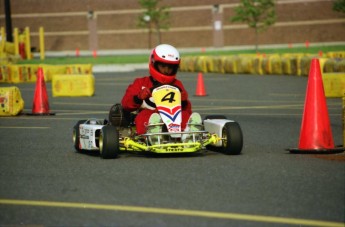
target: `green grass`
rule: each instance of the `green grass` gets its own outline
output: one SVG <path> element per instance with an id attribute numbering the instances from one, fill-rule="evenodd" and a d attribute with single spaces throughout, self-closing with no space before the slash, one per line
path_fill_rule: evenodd
<path id="1" fill-rule="evenodd" d="M 323 53 L 337 51 L 345 51 L 345 45 L 336 45 L 334 46 L 318 46 L 306 48 L 304 47 L 282 48 L 261 48 L 257 51 L 260 53 L 271 54 L 279 54 L 294 53 L 298 53 L 313 54 L 318 55 L 321 50 Z M 248 54 L 256 54 L 256 51 L 253 49 L 248 49 L 246 50 L 235 50 L 217 51 L 213 51 L 194 53 L 189 53 L 183 54 L 187 56 L 204 55 L 211 56 L 223 55 L 227 55 Z"/>
<path id="2" fill-rule="evenodd" d="M 114 56 L 98 56 L 95 58 L 91 56 L 87 57 L 57 57 L 47 58 L 42 61 L 38 59 L 26 60 L 22 60 L 17 63 L 20 64 L 119 64 L 142 63 L 147 63 L 148 59 L 148 56 L 143 54 L 134 55 L 133 53 L 128 55 Z M 320 50 L 324 53 L 335 51 L 345 51 L 345 45 L 336 45 L 334 46 L 312 46 L 308 48 L 304 47 L 282 48 L 275 48 L 259 49 L 258 51 L 259 53 L 272 54 L 299 53 L 304 53 L 309 54 L 318 55 Z M 183 56 L 198 56 L 202 55 L 211 56 L 227 55 L 248 54 L 254 54 L 257 52 L 253 49 L 246 50 L 215 50 L 211 51 L 199 52 L 181 53 L 182 58 L 183 60 Z"/>

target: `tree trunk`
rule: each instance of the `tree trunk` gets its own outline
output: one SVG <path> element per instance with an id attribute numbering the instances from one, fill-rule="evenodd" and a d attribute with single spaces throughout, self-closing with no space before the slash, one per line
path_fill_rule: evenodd
<path id="1" fill-rule="evenodd" d="M 151 48 L 152 40 L 151 42 L 152 38 L 152 23 L 151 20 L 148 24 L 148 47 L 149 51 Z"/>
<path id="2" fill-rule="evenodd" d="M 161 31 L 160 33 L 159 23 L 156 23 L 156 29 L 157 37 L 158 45 L 161 44 Z"/>

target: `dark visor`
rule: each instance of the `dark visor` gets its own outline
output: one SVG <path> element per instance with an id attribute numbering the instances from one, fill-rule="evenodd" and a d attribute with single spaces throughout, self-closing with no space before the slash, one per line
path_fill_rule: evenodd
<path id="1" fill-rule="evenodd" d="M 163 67 L 168 67 L 173 71 L 168 75 L 174 75 L 176 74 L 179 67 L 179 65 L 177 64 L 171 64 L 160 62 L 156 62 L 155 61 L 154 66 L 157 71 L 159 71 L 158 67 L 159 65 Z"/>

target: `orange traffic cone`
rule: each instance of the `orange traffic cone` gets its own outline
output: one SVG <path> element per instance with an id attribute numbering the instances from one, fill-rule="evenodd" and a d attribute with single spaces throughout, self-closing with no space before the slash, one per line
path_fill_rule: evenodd
<path id="1" fill-rule="evenodd" d="M 313 153 L 320 154 L 325 154 L 336 153 L 344 151 L 344 148 L 335 148 L 331 130 L 329 117 L 327 107 L 323 84 L 322 77 L 320 69 L 320 64 L 318 59 L 312 59 L 309 74 L 305 102 L 298 149 L 287 149 L 292 153 L 300 153 L 309 154 Z"/>
<path id="2" fill-rule="evenodd" d="M 199 72 L 198 75 L 197 84 L 196 91 L 195 95 L 198 96 L 206 96 L 206 89 L 205 91 L 203 76 L 201 72 Z"/>
<path id="3" fill-rule="evenodd" d="M 50 113 L 49 106 L 48 97 L 46 87 L 44 80 L 43 70 L 40 66 L 37 71 L 37 75 L 36 86 L 35 90 L 33 103 L 32 112 L 30 115 L 54 115 L 54 113 Z"/>

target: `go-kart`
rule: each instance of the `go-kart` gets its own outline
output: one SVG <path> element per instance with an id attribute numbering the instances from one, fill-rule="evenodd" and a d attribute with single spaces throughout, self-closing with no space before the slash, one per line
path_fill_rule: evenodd
<path id="1" fill-rule="evenodd" d="M 168 85 L 164 85 L 156 88 L 152 92 L 152 100 L 161 118 L 161 122 L 147 125 L 147 133 L 138 135 L 136 132 L 136 127 L 134 121 L 136 113 L 125 111 L 120 104 L 113 105 L 110 109 L 108 119 L 97 119 L 93 118 L 85 120 L 79 120 L 73 128 L 73 140 L 75 149 L 79 152 L 87 150 L 92 150 L 99 151 L 102 158 L 106 159 L 119 157 L 117 156 L 124 152 L 158 153 L 162 154 L 183 153 L 196 153 L 208 150 L 212 150 L 219 151 L 225 154 L 236 155 L 241 153 L 243 145 L 243 140 L 242 131 L 239 124 L 235 121 L 226 119 L 224 115 L 210 115 L 205 117 L 203 121 L 198 124 L 188 122 L 187 125 L 188 130 L 181 131 L 181 94 L 178 88 Z M 159 127 L 158 132 L 149 129 Z"/>

